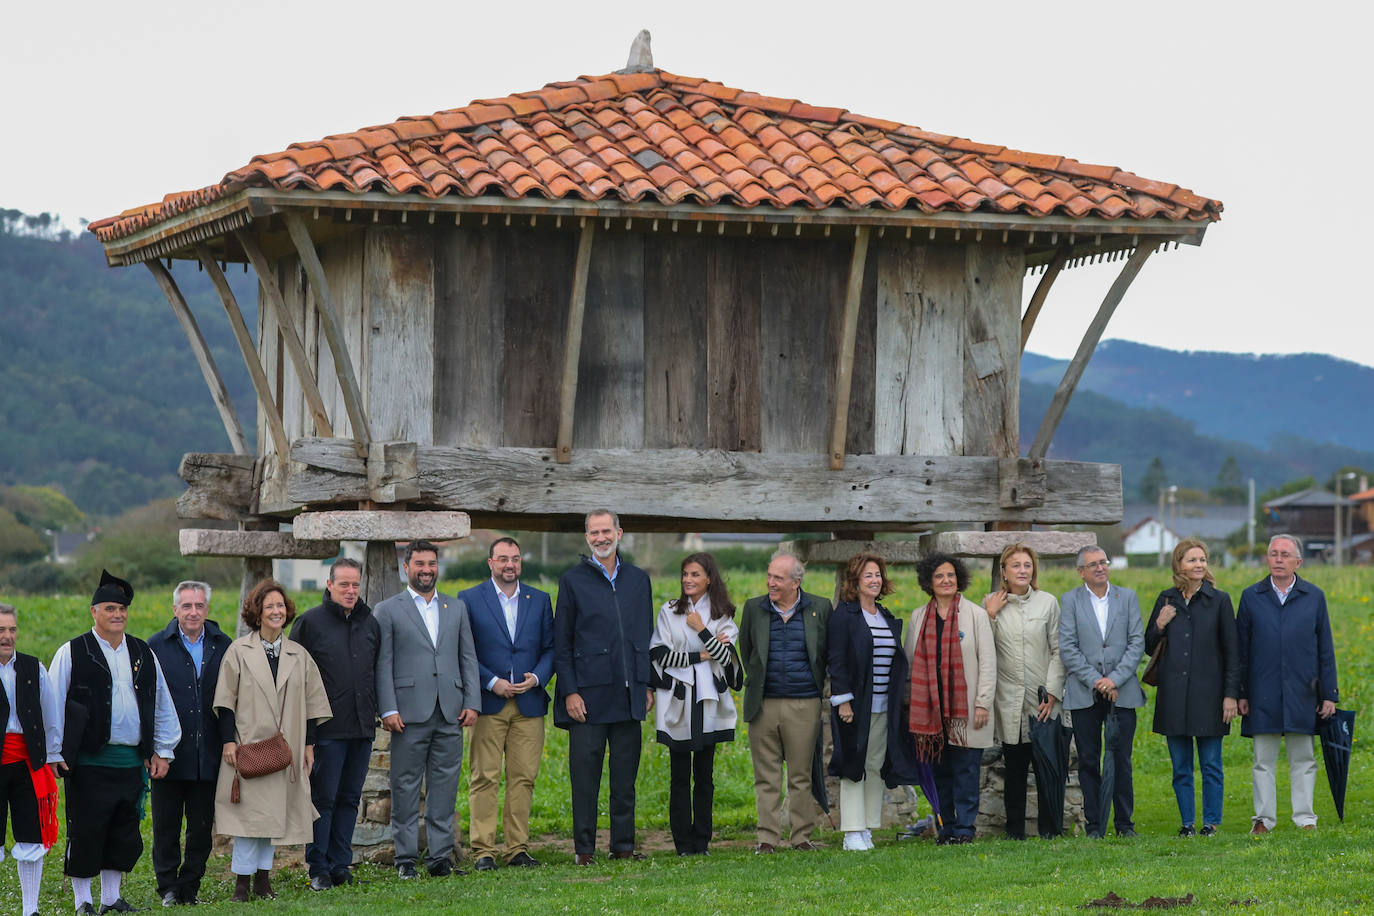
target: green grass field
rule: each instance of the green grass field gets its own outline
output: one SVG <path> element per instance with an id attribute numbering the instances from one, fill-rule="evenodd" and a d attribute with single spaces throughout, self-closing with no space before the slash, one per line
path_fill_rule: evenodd
<path id="1" fill-rule="evenodd" d="M 1370 723 L 1359 720 L 1344 825 L 1336 820 L 1323 774 L 1317 780 L 1318 831 L 1304 835 L 1287 820 L 1286 767 L 1279 767 L 1279 830 L 1264 839 L 1247 838 L 1250 809 L 1250 743 L 1236 733 L 1225 743 L 1226 795 L 1222 833 L 1213 839 L 1180 840 L 1174 835 L 1178 825 L 1164 740 L 1149 731 L 1150 705 L 1140 715 L 1134 751 L 1138 838 L 1015 843 L 989 837 L 967 847 L 936 848 L 928 841 L 898 843 L 880 835 L 878 849 L 866 856 L 838 851 L 838 833 L 821 834 L 829 848 L 816 854 L 786 853 L 763 859 L 752 855 L 754 804 L 746 732 L 717 754 L 716 841 L 711 858 L 680 860 L 660 847 L 667 820 L 667 755 L 647 728 L 638 785 L 638 820 L 651 861 L 576 869 L 571 864 L 565 733 L 550 726 L 531 824 L 547 845 L 535 852 L 551 867 L 401 884 L 384 868 L 361 866 L 359 887 L 312 895 L 302 870 L 284 869 L 276 882 L 282 898 L 269 906 L 280 913 L 577 912 L 798 912 L 1059 913 L 1114 891 L 1134 902 L 1149 896 L 1196 896 L 1191 913 L 1374 913 L 1374 767 L 1359 735 Z M 1326 590 L 1330 602 L 1344 708 L 1360 709 L 1374 682 L 1374 570 L 1305 568 L 1301 572 Z M 20 608 L 20 648 L 48 661 L 60 642 L 90 625 L 87 599 L 0 597 Z M 129 630 L 144 637 L 170 619 L 170 589 L 136 596 Z M 70 912 L 71 894 L 61 875 L 59 840 L 44 875 L 43 913 Z M 213 859 L 201 896 L 210 909 L 231 911 L 226 859 Z M 1114 573 L 1113 581 L 1137 590 L 1146 611 L 1168 579 L 1153 569 Z M 157 904 L 147 852 L 126 884 L 126 895 L 136 906 Z M 898 590 L 887 603 L 901 617 L 923 600 L 912 573 L 897 573 Z M 0 864 L 0 912 L 18 912 L 18 883 L 11 863 Z M 763 591 L 762 572 L 728 574 L 736 601 Z M 1241 589 L 1261 576 L 1258 570 L 1221 571 L 1219 585 L 1237 598 Z M 1078 583 L 1074 571 L 1046 569 L 1040 585 L 1058 594 Z M 231 628 L 236 594 L 216 593 L 211 616 Z M 818 570 L 807 579 L 812 591 L 830 594 L 830 572 Z M 676 595 L 676 581 L 665 577 L 656 584 L 660 601 Z M 980 599 L 989 581 L 984 570 L 967 593 Z M 302 607 L 315 603 L 315 596 L 298 595 Z M 449 594 L 471 583 L 445 583 Z M 466 822 L 465 785 L 458 810 Z"/>

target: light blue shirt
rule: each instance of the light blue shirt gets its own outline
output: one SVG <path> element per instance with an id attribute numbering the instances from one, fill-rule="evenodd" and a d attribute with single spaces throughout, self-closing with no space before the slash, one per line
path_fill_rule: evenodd
<path id="1" fill-rule="evenodd" d="M 179 626 L 178 629 L 181 643 L 189 654 L 195 666 L 198 676 L 203 666 L 203 653 L 205 632 L 203 628 L 198 638 L 192 641 Z"/>

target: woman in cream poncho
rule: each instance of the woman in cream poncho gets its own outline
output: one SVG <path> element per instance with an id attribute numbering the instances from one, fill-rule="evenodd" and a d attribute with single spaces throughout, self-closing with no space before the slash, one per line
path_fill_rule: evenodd
<path id="1" fill-rule="evenodd" d="M 707 854 L 712 828 L 714 750 L 716 743 L 733 740 L 736 722 L 736 708 L 729 691 L 742 687 L 743 674 L 735 645 L 739 630 L 733 619 L 735 609 L 713 557 L 708 553 L 694 553 L 682 560 L 680 598 L 663 604 L 649 649 L 656 690 L 655 715 L 658 741 L 670 749 L 670 827 L 679 856 Z"/>

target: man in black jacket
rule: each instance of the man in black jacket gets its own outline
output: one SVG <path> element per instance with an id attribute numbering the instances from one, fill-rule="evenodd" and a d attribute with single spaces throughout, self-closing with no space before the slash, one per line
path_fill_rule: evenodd
<path id="1" fill-rule="evenodd" d="M 202 581 L 183 581 L 174 588 L 173 619 L 146 642 L 163 670 L 181 727 L 181 738 L 165 778 L 153 782 L 151 792 L 153 839 L 152 855 L 158 891 L 164 906 L 198 903 L 197 894 L 211 850 L 215 792 L 222 748 L 213 702 L 220 663 L 232 639 L 207 617 L 212 587 Z M 181 823 L 186 822 L 184 859 L 181 842 Z"/>
<path id="2" fill-rule="evenodd" d="M 367 772 L 378 715 L 375 674 L 380 636 L 379 625 L 367 604 L 360 600 L 361 566 L 356 560 L 341 557 L 332 565 L 322 604 L 307 611 L 295 622 L 290 637 L 308 650 L 319 668 L 334 717 L 317 727 L 314 767 L 310 774 L 312 802 L 319 814 L 313 825 L 313 841 L 307 844 L 305 855 L 313 891 L 351 883 L 352 841 L 362 789 Z"/>
<path id="3" fill-rule="evenodd" d="M 569 765 L 576 865 L 590 865 L 594 862 L 598 798 L 605 750 L 610 749 L 610 858 L 615 859 L 645 858 L 635 850 L 635 788 L 641 748 L 641 724 L 655 699 L 648 685 L 650 669 L 648 650 L 655 620 L 650 579 L 644 571 L 620 560 L 618 547 L 622 533 L 616 513 L 604 509 L 591 512 L 585 518 L 585 538 L 594 555 L 568 570 L 560 579 L 554 625 L 554 665 L 557 678 L 555 724 L 569 730 Z"/>

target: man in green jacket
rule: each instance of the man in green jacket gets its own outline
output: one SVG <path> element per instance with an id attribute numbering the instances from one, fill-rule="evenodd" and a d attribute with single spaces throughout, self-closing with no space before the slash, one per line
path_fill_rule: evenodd
<path id="1" fill-rule="evenodd" d="M 747 723 L 754 771 L 758 827 L 756 853 L 772 853 L 781 842 L 782 768 L 787 764 L 787 792 L 793 849 L 809 851 L 819 848 L 810 840 L 818 822 L 818 809 L 812 797 L 812 766 L 816 755 L 822 709 L 821 704 L 827 660 L 827 635 L 831 601 L 801 591 L 805 568 L 797 556 L 779 550 L 769 563 L 767 578 L 768 595 L 746 601 L 740 623 L 739 649 L 746 677 L 742 715 Z"/>

